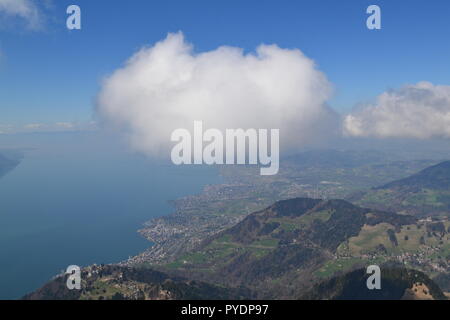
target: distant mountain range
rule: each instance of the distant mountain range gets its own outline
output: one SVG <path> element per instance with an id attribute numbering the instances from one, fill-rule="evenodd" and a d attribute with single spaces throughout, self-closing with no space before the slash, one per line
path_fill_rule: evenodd
<path id="1" fill-rule="evenodd" d="M 372 189 L 366 192 L 359 192 L 350 197 L 349 200 L 363 206 L 385 210 L 389 210 L 411 214 L 418 216 L 441 215 L 450 216 L 450 161 L 446 161 L 427 168 L 417 173 L 406 178 L 394 181 Z"/>

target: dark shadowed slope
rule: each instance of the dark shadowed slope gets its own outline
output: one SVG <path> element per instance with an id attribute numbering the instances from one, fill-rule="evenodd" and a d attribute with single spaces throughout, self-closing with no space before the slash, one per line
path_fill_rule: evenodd
<path id="1" fill-rule="evenodd" d="M 450 190 L 450 161 L 446 161 L 427 168 L 409 177 L 391 182 L 382 186 L 375 188 L 376 189 L 399 189 L 412 192 L 418 191 L 425 188 L 439 190 Z"/>
<path id="2" fill-rule="evenodd" d="M 315 300 L 399 300 L 447 300 L 447 298 L 438 286 L 426 275 L 419 271 L 402 268 L 381 268 L 381 290 L 374 289 L 370 291 L 367 287 L 367 280 L 370 275 L 367 274 L 365 269 L 358 269 L 341 276 L 335 277 L 317 285 L 307 293 L 301 296 L 300 299 Z"/>

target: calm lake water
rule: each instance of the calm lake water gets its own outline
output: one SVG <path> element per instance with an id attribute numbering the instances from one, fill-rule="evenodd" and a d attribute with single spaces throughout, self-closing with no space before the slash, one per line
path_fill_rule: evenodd
<path id="1" fill-rule="evenodd" d="M 168 163 L 162 164 L 130 152 L 123 147 L 114 143 L 112 137 L 102 137 L 94 133 L 84 134 L 50 134 L 11 136 L 0 137 L 0 148 L 21 148 L 25 155 L 18 167 L 0 179 L 0 299 L 15 299 L 40 286 L 53 276 L 71 264 L 83 266 L 95 263 L 109 263 L 123 260 L 146 249 L 151 244 L 136 232 L 146 220 L 169 213 L 174 209 L 166 201 L 186 195 L 200 193 L 204 185 L 220 182 L 216 169 L 211 167 L 187 166 L 178 167 Z"/>

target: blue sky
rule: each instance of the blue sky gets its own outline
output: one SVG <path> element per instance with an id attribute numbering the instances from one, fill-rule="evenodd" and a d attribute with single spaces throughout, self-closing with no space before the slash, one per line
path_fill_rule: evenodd
<path id="1" fill-rule="evenodd" d="M 450 84 L 450 43 L 448 39 L 450 28 L 450 2 L 445 0 L 422 1 L 336 0 L 302 1 L 220 1 L 192 0 L 188 1 L 102 0 L 43 0 L 34 2 L 41 11 L 40 28 L 29 27 L 19 18 L 10 18 L 0 23 L 0 125 L 22 125 L 31 123 L 70 122 L 87 123 L 93 119 L 93 108 L 102 78 L 111 73 L 140 48 L 165 38 L 168 32 L 183 31 L 187 40 L 194 44 L 196 51 L 208 51 L 223 45 L 238 46 L 249 52 L 262 43 L 275 43 L 284 48 L 298 48 L 315 61 L 337 90 L 330 104 L 334 109 L 344 112 L 361 102 L 370 100 L 385 90 L 423 81 L 439 84 Z M 382 30 L 372 31 L 366 28 L 366 8 L 371 4 L 378 4 L 382 10 Z M 66 30 L 66 7 L 71 4 L 80 5 L 82 12 L 82 30 Z"/>

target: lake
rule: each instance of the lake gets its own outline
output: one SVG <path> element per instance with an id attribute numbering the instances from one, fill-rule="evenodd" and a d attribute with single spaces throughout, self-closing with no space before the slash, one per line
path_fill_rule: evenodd
<path id="1" fill-rule="evenodd" d="M 185 195 L 199 193 L 206 184 L 220 183 L 216 168 L 199 166 L 177 166 L 148 158 L 131 152 L 111 136 L 104 136 L 98 133 L 55 133 L 0 136 L 0 149 L 20 148 L 25 155 L 19 166 L 0 179 L 0 299 L 16 299 L 37 288 L 71 264 L 83 266 L 95 263 L 109 263 L 121 261 L 148 248 L 152 244 L 137 233 L 143 222 L 155 217 L 167 214 L 174 210 L 167 202 Z"/>

